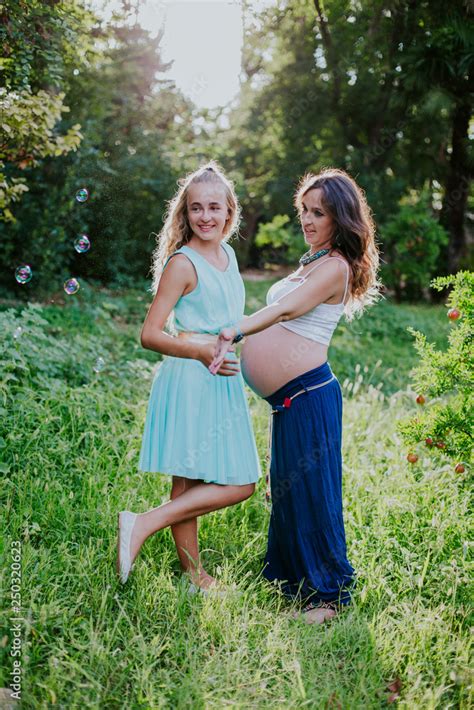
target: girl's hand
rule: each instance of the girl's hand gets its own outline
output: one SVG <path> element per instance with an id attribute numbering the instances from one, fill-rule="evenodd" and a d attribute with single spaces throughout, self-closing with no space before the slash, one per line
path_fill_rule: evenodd
<path id="1" fill-rule="evenodd" d="M 215 375 L 220 368 L 222 364 L 226 362 L 225 357 L 226 353 L 231 350 L 232 351 L 236 349 L 233 346 L 233 340 L 237 331 L 233 328 L 225 328 L 220 331 L 215 347 L 214 357 L 208 368 L 211 373 Z"/>
<path id="2" fill-rule="evenodd" d="M 217 374 L 223 376 L 232 376 L 236 375 L 240 372 L 239 361 L 234 358 L 232 359 L 223 357 L 220 364 L 212 374 Z M 199 353 L 197 358 L 205 367 L 209 369 L 213 361 L 216 347 L 213 343 L 199 345 Z M 233 347 L 229 350 L 234 353 L 235 347 Z"/>

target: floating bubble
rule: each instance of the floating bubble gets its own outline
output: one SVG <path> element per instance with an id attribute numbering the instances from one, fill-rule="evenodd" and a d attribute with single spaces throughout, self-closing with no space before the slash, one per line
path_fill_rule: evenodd
<path id="1" fill-rule="evenodd" d="M 64 282 L 64 289 L 67 294 L 71 295 L 77 293 L 80 287 L 79 283 L 76 278 L 72 278 L 67 280 Z"/>
<path id="2" fill-rule="evenodd" d="M 23 331 L 23 328 L 20 326 L 18 326 L 15 330 L 13 334 L 13 338 L 16 339 L 18 339 L 21 335 Z"/>
<path id="3" fill-rule="evenodd" d="M 80 188 L 76 193 L 76 200 L 81 203 L 83 203 L 87 200 L 89 196 L 89 191 L 85 188 Z"/>
<path id="4" fill-rule="evenodd" d="M 21 284 L 28 283 L 31 279 L 33 274 L 30 265 L 20 265 L 15 271 L 15 277 L 17 282 Z"/>
<path id="5" fill-rule="evenodd" d="M 79 253 L 83 253 L 87 252 L 90 248 L 90 241 L 87 235 L 83 234 L 76 238 L 74 242 L 74 246 L 75 250 Z"/>
<path id="6" fill-rule="evenodd" d="M 98 357 L 93 367 L 94 372 L 98 373 L 103 370 L 103 369 L 105 365 L 105 361 L 102 357 Z"/>

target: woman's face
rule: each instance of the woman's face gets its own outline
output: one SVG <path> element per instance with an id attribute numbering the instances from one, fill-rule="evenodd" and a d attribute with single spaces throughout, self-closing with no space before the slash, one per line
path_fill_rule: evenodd
<path id="1" fill-rule="evenodd" d="M 224 229 L 229 218 L 229 211 L 227 204 L 225 189 L 222 184 L 212 183 L 201 183 L 191 184 L 188 190 L 187 199 L 187 212 L 189 223 L 193 232 L 197 237 L 206 241 L 218 240 L 222 239 Z"/>
<path id="2" fill-rule="evenodd" d="M 321 188 L 315 188 L 309 190 L 304 196 L 302 200 L 302 206 L 300 214 L 300 219 L 306 242 L 310 245 L 312 253 L 323 248 L 330 248 L 331 244 L 331 238 L 335 228 L 335 223 L 333 219 L 329 214 L 322 201 L 323 195 Z"/>

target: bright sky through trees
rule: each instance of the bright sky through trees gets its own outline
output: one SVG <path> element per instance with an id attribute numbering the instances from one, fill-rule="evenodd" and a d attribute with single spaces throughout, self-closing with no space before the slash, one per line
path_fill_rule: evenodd
<path id="1" fill-rule="evenodd" d="M 162 44 L 164 61 L 175 61 L 165 77 L 175 80 L 177 86 L 200 108 L 210 108 L 226 105 L 238 93 L 242 42 L 242 9 L 238 0 L 208 0 L 204 2 L 197 0 L 142 0 L 138 16 L 139 23 L 155 36 L 162 25 L 165 31 Z M 93 7 L 101 10 L 105 17 L 110 17 L 112 11 L 120 9 L 120 0 L 92 0 Z M 256 8 L 265 3 L 260 1 L 255 3 Z"/>

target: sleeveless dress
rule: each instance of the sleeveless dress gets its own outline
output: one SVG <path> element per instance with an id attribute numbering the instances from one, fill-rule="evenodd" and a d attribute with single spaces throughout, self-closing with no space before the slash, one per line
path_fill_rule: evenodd
<path id="1" fill-rule="evenodd" d="M 151 387 L 138 467 L 141 471 L 162 473 L 224 485 L 243 485 L 256 482 L 262 473 L 254 438 L 242 374 L 228 376 L 212 375 L 199 360 L 165 356 L 159 365 Z M 223 241 L 221 245 L 230 260 L 224 273 L 212 265 L 194 249 L 184 245 L 166 260 L 179 253 L 185 254 L 194 265 L 199 280 L 196 288 L 179 299 L 174 308 L 174 324 L 177 331 L 190 331 L 217 335 L 222 328 L 231 326 L 244 316 L 245 290 L 233 248 Z M 236 353 L 229 353 L 228 357 L 237 359 Z"/>

